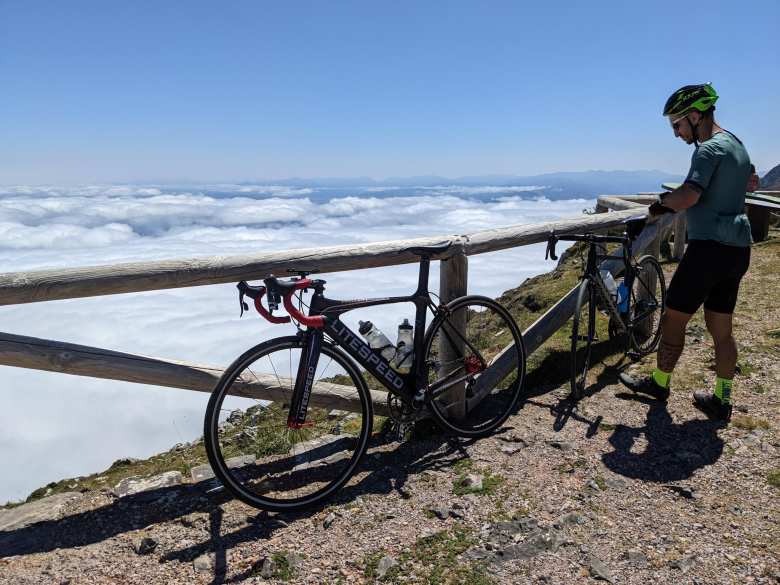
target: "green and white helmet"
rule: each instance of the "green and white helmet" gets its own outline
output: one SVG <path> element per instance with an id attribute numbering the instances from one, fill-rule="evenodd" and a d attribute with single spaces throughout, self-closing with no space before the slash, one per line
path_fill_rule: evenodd
<path id="1" fill-rule="evenodd" d="M 663 111 L 663 115 L 672 118 L 678 118 L 694 110 L 702 112 L 708 111 L 714 104 L 717 100 L 718 96 L 711 84 L 690 85 L 684 86 L 676 91 L 668 98 Z"/>

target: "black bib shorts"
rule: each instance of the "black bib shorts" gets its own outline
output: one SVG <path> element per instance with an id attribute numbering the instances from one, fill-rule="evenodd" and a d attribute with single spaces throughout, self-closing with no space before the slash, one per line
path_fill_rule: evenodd
<path id="1" fill-rule="evenodd" d="M 720 313 L 732 314 L 736 304 L 740 281 L 748 269 L 750 260 L 750 247 L 740 247 L 727 245 L 713 240 L 691 240 L 673 276 L 667 292 L 666 307 L 688 314 L 694 314 L 703 303 L 705 309 Z"/>

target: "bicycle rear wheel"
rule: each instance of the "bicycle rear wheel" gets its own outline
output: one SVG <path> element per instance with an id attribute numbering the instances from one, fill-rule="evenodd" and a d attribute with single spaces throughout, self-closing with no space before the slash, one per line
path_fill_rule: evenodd
<path id="1" fill-rule="evenodd" d="M 330 342 L 323 342 L 319 361 L 314 376 L 314 387 L 303 425 L 288 424 L 289 409 L 299 364 L 304 354 L 304 341 L 298 337 L 282 337 L 262 343 L 244 353 L 225 371 L 214 389 L 207 408 L 204 426 L 204 440 L 209 461 L 215 474 L 236 497 L 248 504 L 260 508 L 279 511 L 306 507 L 328 497 L 348 481 L 365 451 L 372 426 L 372 405 L 365 381 L 350 359 Z"/>
<path id="2" fill-rule="evenodd" d="M 629 311 L 629 328 L 631 346 L 640 355 L 646 355 L 655 351 L 660 340 L 660 323 L 663 310 L 665 306 L 666 290 L 664 275 L 659 263 L 653 256 L 645 255 L 638 260 L 635 266 L 636 273 L 630 294 Z"/>
<path id="3" fill-rule="evenodd" d="M 508 311 L 496 301 L 486 297 L 470 295 L 454 299 L 437 315 L 426 333 L 425 343 L 426 367 L 428 374 L 427 394 L 430 411 L 440 426 L 458 435 L 466 437 L 480 437 L 490 434 L 502 425 L 514 410 L 521 396 L 523 379 L 525 372 L 525 349 L 519 328 Z M 512 345 L 514 350 L 503 351 Z"/>
<path id="4" fill-rule="evenodd" d="M 571 397 L 576 400 L 582 398 L 587 382 L 587 377 L 592 351 L 592 346 L 595 336 L 595 320 L 596 316 L 595 293 L 594 287 L 588 279 L 584 279 L 580 285 L 573 317 L 571 339 Z"/>

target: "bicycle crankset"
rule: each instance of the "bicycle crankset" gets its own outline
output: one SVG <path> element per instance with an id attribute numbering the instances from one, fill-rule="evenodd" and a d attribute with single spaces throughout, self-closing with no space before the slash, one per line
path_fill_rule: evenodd
<path id="1" fill-rule="evenodd" d="M 397 396 L 392 394 L 388 394 L 387 404 L 390 417 L 396 423 L 402 424 L 414 422 L 417 418 L 418 409 L 415 409 L 412 405 L 405 402 Z"/>

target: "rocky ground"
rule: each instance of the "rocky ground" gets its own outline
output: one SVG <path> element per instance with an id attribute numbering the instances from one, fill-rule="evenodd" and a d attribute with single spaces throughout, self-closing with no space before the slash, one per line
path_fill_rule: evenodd
<path id="1" fill-rule="evenodd" d="M 295 515 L 266 514 L 231 499 L 211 481 L 188 483 L 174 470 L 147 485 L 129 479 L 115 488 L 66 491 L 0 512 L 0 582 L 18 584 L 167 583 L 532 583 L 565 584 L 590 582 L 680 584 L 780 583 L 780 308 L 776 305 L 776 276 L 780 267 L 780 240 L 756 246 L 737 312 L 736 336 L 741 349 L 741 373 L 735 384 L 737 411 L 728 427 L 709 421 L 690 404 L 692 390 L 713 385 L 712 347 L 699 314 L 689 328 L 686 350 L 674 376 L 672 397 L 666 405 L 630 394 L 616 382 L 619 369 L 650 371 L 652 358 L 630 365 L 614 353 L 596 365 L 589 395 L 578 404 L 568 403 L 567 362 L 562 358 L 542 384 L 535 383 L 524 406 L 494 437 L 470 442 L 423 432 L 417 439 L 373 448 L 349 485 L 323 507 Z"/>

